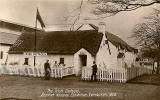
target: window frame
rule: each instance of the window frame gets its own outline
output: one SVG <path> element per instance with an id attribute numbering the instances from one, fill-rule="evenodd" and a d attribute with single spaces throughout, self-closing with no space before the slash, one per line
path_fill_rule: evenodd
<path id="1" fill-rule="evenodd" d="M 64 64 L 64 57 L 60 57 L 60 64 Z"/>
<path id="2" fill-rule="evenodd" d="M 0 59 L 3 59 L 3 56 L 4 54 L 2 50 L 0 53 Z"/>
<path id="3" fill-rule="evenodd" d="M 29 65 L 29 58 L 24 58 L 24 65 Z"/>

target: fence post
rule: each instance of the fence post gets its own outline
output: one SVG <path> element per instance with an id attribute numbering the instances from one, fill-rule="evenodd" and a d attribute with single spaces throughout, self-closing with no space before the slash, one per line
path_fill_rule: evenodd
<path id="1" fill-rule="evenodd" d="M 63 77 L 64 72 L 63 74 L 64 71 L 63 68 L 61 68 L 61 80 Z"/>
<path id="2" fill-rule="evenodd" d="M 127 71 L 126 67 L 124 70 L 124 83 L 126 83 L 127 79 L 127 73 L 126 69 Z"/>

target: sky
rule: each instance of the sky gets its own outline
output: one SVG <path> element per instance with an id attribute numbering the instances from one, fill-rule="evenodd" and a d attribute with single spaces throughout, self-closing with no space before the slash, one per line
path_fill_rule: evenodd
<path id="1" fill-rule="evenodd" d="M 80 5 L 80 0 L 0 0 L 0 19 L 6 20 L 18 23 L 23 24 L 34 27 L 35 26 L 36 14 L 36 9 L 38 8 L 44 22 L 47 27 L 46 29 L 50 30 L 59 30 L 64 29 L 66 28 L 66 24 L 70 24 L 64 18 L 67 16 L 69 16 L 70 12 L 76 8 Z M 157 5 L 152 5 L 154 6 L 144 7 L 140 8 L 136 10 L 128 12 L 122 12 L 110 17 L 108 17 L 102 20 L 88 20 L 89 23 L 95 24 L 97 25 L 99 21 L 104 21 L 106 24 L 106 30 L 118 36 L 124 40 L 130 45 L 135 47 L 135 41 L 132 39 L 128 38 L 133 32 L 135 25 L 142 22 L 144 17 L 149 15 L 152 11 L 152 7 L 153 8 L 157 7 Z M 86 18 L 90 17 L 91 18 L 95 17 L 91 12 L 90 10 L 92 7 L 85 3 L 84 3 L 82 11 L 79 23 L 83 23 L 85 21 L 82 19 Z"/>

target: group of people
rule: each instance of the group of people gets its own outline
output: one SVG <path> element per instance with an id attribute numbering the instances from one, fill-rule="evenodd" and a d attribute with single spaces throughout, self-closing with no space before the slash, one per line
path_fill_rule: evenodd
<path id="1" fill-rule="evenodd" d="M 45 75 L 45 80 L 50 80 L 51 66 L 50 68 L 49 60 L 46 60 L 45 65 L 44 63 Z M 92 70 L 91 81 L 94 81 L 92 80 L 96 81 L 97 67 L 95 60 L 94 62 L 93 60 Z M 55 64 L 57 63 L 56 61 Z"/>
<path id="2" fill-rule="evenodd" d="M 59 62 L 61 63 L 57 63 L 57 62 L 56 60 L 53 66 L 52 65 L 53 68 L 58 67 L 64 67 L 65 65 L 66 64 Z"/>
<path id="3" fill-rule="evenodd" d="M 45 80 L 49 80 L 50 78 L 51 68 L 49 62 L 49 60 L 45 60 L 47 61 L 44 63 L 45 76 Z M 65 65 L 66 64 L 60 63 L 58 64 L 56 60 L 53 66 L 54 68 L 57 67 L 64 67 Z"/>

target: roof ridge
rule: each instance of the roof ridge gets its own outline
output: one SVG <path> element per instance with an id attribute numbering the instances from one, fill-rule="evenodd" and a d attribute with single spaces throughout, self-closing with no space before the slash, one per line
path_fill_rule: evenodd
<path id="1" fill-rule="evenodd" d="M 24 24 L 11 21 L 12 20 L 0 19 L 0 22 L 3 22 L 16 25 L 19 26 L 25 27 L 28 28 L 35 29 L 35 27 Z M 36 28 L 39 30 L 43 30 L 44 29 Z"/>
<path id="2" fill-rule="evenodd" d="M 91 27 L 95 30 L 96 30 L 100 29 L 95 25 L 90 23 L 84 23 L 86 24 L 82 24 L 75 30 L 77 31 L 78 30 L 85 25 L 89 25 Z"/>

